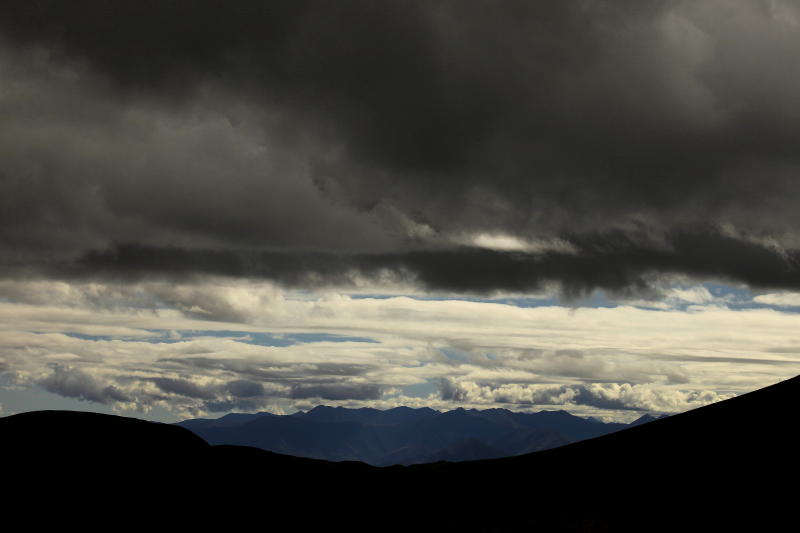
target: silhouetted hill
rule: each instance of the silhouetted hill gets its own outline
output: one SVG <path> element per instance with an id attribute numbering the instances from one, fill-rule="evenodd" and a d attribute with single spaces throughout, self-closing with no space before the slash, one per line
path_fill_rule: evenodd
<path id="1" fill-rule="evenodd" d="M 523 505 L 526 499 L 550 507 L 556 522 L 568 530 L 641 531 L 713 531 L 750 529 L 756 531 L 795 529 L 797 522 L 794 505 L 798 475 L 798 427 L 795 411 L 800 393 L 800 377 L 761 390 L 684 413 L 638 425 L 623 431 L 553 449 L 517 457 L 457 464 L 414 466 L 422 479 L 447 478 L 454 487 L 480 480 L 485 483 L 527 479 L 534 483 L 524 497 L 516 493 L 505 503 Z M 524 513 L 512 512 L 517 525 L 525 522 Z M 483 525 L 489 528 L 496 525 L 494 516 Z"/>
<path id="2" fill-rule="evenodd" d="M 154 423 L 136 419 L 101 414 L 69 411 L 37 411 L 0 418 L 3 451 L 13 456 L 17 454 L 28 455 L 35 453 L 45 457 L 53 453 L 82 455 L 107 458 L 114 458 L 124 455 L 128 461 L 149 460 L 159 457 L 170 459 L 187 454 L 203 453 L 208 447 L 208 443 L 190 431 L 171 425 Z"/>
<path id="3" fill-rule="evenodd" d="M 482 445 L 499 453 L 490 456 L 511 456 L 538 451 L 605 434 L 625 428 L 626 424 L 604 423 L 575 416 L 563 411 L 545 411 L 534 413 L 518 413 L 503 409 L 474 410 L 458 409 L 442 413 L 429 408 L 398 407 L 384 411 L 370 408 L 350 409 L 339 407 L 318 406 L 308 411 L 286 416 L 278 416 L 265 413 L 228 415 L 217 420 L 187 420 L 177 424 L 192 430 L 210 443 L 252 446 L 279 453 L 334 461 L 356 460 L 379 466 L 428 462 L 455 443 L 463 441 L 479 441 Z M 456 461 L 457 454 L 448 459 Z"/>
<path id="4" fill-rule="evenodd" d="M 178 426 L 96 413 L 61 411 L 38 411 L 0 418 L 0 455 L 3 459 L 3 482 L 9 493 L 4 502 L 6 514 L 23 512 L 38 529 L 67 526 L 91 530 L 112 526 L 129 529 L 194 528 L 247 526 L 251 521 L 239 506 L 270 510 L 269 517 L 258 519 L 266 530 L 292 524 L 300 530 L 313 530 L 331 521 L 352 504 L 343 501 L 344 493 L 368 501 L 378 470 L 363 463 L 331 462 L 280 455 L 251 447 L 211 446 L 187 429 Z M 358 520 L 351 529 L 362 530 L 366 523 Z M 372 519 L 373 513 L 367 509 L 362 520 Z"/>
<path id="5" fill-rule="evenodd" d="M 800 379 L 794 379 L 726 401 L 600 437 L 541 452 L 503 459 L 379 468 L 352 462 L 328 462 L 280 455 L 253 448 L 207 445 L 184 428 L 104 415 L 57 412 L 32 413 L 0 418 L 0 451 L 4 460 L 4 486 L 9 490 L 4 505 L 9 515 L 34 506 L 24 516 L 35 528 L 77 526 L 87 530 L 96 527 L 246 527 L 254 523 L 264 529 L 378 531 L 790 531 L 796 529 L 796 486 L 799 472 L 796 410 Z M 111 523 L 99 517 L 113 514 Z"/>
<path id="6" fill-rule="evenodd" d="M 470 438 L 454 442 L 442 450 L 433 454 L 419 463 L 432 463 L 441 461 L 458 462 L 491 459 L 502 457 L 506 454 L 500 450 L 488 446 L 478 439 Z"/>

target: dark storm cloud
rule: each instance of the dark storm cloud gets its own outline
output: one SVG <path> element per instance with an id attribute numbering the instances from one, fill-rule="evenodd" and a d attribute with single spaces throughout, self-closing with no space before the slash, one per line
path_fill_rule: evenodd
<path id="1" fill-rule="evenodd" d="M 12 132 L 0 139 L 4 263 L 24 267 L 51 261 L 54 248 L 81 259 L 76 269 L 83 273 L 206 273 L 265 277 L 291 284 L 345 282 L 352 272 L 375 275 L 384 269 L 415 280 L 430 289 L 459 291 L 530 290 L 550 281 L 562 282 L 567 292 L 577 294 L 599 287 L 620 292 L 647 289 L 647 275 L 667 272 L 740 281 L 757 286 L 798 287 L 795 249 L 800 248 L 800 179 L 800 78 L 795 76 L 800 46 L 800 15 L 795 4 L 780 2 L 577 1 L 573 2 L 391 1 L 201 2 L 121 2 L 5 1 L 0 8 L 0 30 L 12 69 L 27 91 L 16 92 Z M 524 254 L 459 248 L 457 239 L 480 232 L 509 234 L 531 239 L 559 237 L 577 246 L 578 254 Z M 178 124 L 199 108 L 223 114 L 230 129 L 179 129 L 192 142 L 174 141 L 130 116 L 167 117 Z M 64 79 L 28 73 L 38 52 L 46 54 L 40 69 L 67 69 Z M 256 158 L 242 140 L 277 148 L 275 154 Z M 88 129 L 92 143 L 78 146 L 69 138 Z M 69 100 L 59 83 L 93 98 Z M 64 141 L 34 145 L 44 132 Z M 114 241 L 140 244 L 105 250 Z"/>
<path id="2" fill-rule="evenodd" d="M 578 252 L 536 254 L 462 248 L 433 251 L 413 251 L 390 254 L 310 254 L 271 252 L 238 253 L 227 251 L 192 251 L 175 248 L 160 248 L 129 245 L 87 254 L 79 263 L 66 266 L 58 275 L 128 277 L 161 275 L 180 276 L 190 273 L 267 278 L 291 286 L 352 283 L 355 277 L 376 278 L 388 271 L 422 284 L 426 289 L 476 293 L 487 293 L 497 290 L 526 292 L 543 289 L 550 283 L 559 283 L 565 296 L 576 297 L 585 295 L 598 288 L 620 295 L 639 294 L 654 290 L 652 283 L 664 275 L 687 274 L 703 279 L 718 279 L 734 282 L 743 282 L 758 288 L 800 288 L 800 253 L 772 248 L 753 241 L 714 232 L 684 231 L 662 236 L 658 243 L 633 239 L 622 233 L 573 236 Z"/>

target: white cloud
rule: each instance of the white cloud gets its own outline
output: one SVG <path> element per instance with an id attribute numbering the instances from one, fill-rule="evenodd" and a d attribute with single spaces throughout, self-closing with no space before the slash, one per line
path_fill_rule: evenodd
<path id="1" fill-rule="evenodd" d="M 0 369 L 19 386 L 40 387 L 71 397 L 106 402 L 116 407 L 146 410 L 160 407 L 178 414 L 196 414 L 215 409 L 264 409 L 289 411 L 310 403 L 391 406 L 403 401 L 445 408 L 506 402 L 528 410 L 561 405 L 584 414 L 622 418 L 630 415 L 618 409 L 641 409 L 674 412 L 764 386 L 797 374 L 800 369 L 800 346 L 796 341 L 800 315 L 764 308 L 737 310 L 716 305 L 702 291 L 681 289 L 680 296 L 693 304 L 687 308 L 645 309 L 626 305 L 608 308 L 522 307 L 482 301 L 355 297 L 338 292 L 294 294 L 264 282 L 206 279 L 196 283 L 176 284 L 150 282 L 135 285 L 29 282 L 0 285 Z M 261 331 L 286 339 L 298 334 L 323 333 L 372 339 L 378 342 L 337 342 L 332 339 L 281 346 L 260 346 L 247 341 Z M 420 398 L 403 395 L 403 387 L 428 383 L 431 391 L 441 379 L 458 386 L 459 394 Z"/>
<path id="2" fill-rule="evenodd" d="M 683 302 L 694 304 L 703 304 L 711 302 L 715 300 L 715 298 L 704 286 L 694 286 L 696 287 L 684 288 L 674 288 L 669 291 L 668 297 Z"/>
<path id="3" fill-rule="evenodd" d="M 480 405 L 500 403 L 509 405 L 546 406 L 585 406 L 608 410 L 640 410 L 654 412 L 678 412 L 697 407 L 732 397 L 734 393 L 720 394 L 710 390 L 697 390 L 668 387 L 658 388 L 647 385 L 632 385 L 628 383 L 594 383 L 556 386 L 539 384 L 525 384 L 481 385 L 471 381 L 443 379 L 440 385 L 443 398 Z"/>
<path id="4" fill-rule="evenodd" d="M 474 233 L 455 236 L 450 237 L 453 242 L 464 245 L 500 251 L 515 251 L 531 253 L 545 253 L 552 252 L 564 254 L 578 253 L 576 247 L 567 241 L 558 238 L 542 239 L 525 239 L 514 235 L 499 233 Z"/>
<path id="5" fill-rule="evenodd" d="M 780 293 L 772 293 L 756 296 L 753 300 L 757 303 L 779 307 L 800 307 L 800 293 L 788 292 L 782 292 Z"/>

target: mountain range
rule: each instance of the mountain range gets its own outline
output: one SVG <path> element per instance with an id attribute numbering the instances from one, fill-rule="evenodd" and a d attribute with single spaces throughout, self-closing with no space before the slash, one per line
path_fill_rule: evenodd
<path id="1" fill-rule="evenodd" d="M 575 416 L 565 411 L 542 411 L 534 413 L 513 412 L 505 409 L 458 409 L 442 412 L 427 408 L 400 407 L 384 410 L 369 408 L 350 409 L 342 407 L 317 406 L 309 411 L 280 416 L 269 413 L 242 414 L 237 412 L 217 419 L 192 419 L 177 423 L 213 445 L 222 444 L 250 446 L 282 454 L 335 461 L 361 461 L 375 466 L 404 465 L 435 462 L 445 460 L 454 462 L 514 456 L 544 450 L 603 435 L 657 419 L 648 413 L 631 424 L 609 423 Z"/>
<path id="2" fill-rule="evenodd" d="M 0 418 L 0 446 L 5 494 L 3 504 L 7 518 L 32 528 L 131 529 L 259 528 L 268 531 L 467 531 L 494 532 L 539 531 L 553 532 L 668 531 L 789 531 L 797 529 L 798 436 L 797 399 L 800 395 L 799 377 L 766 388 L 680 414 L 545 451 L 498 459 L 381 467 L 350 461 L 332 462 L 277 454 L 251 447 L 209 444 L 186 428 L 109 415 L 63 411 L 39 411 Z"/>

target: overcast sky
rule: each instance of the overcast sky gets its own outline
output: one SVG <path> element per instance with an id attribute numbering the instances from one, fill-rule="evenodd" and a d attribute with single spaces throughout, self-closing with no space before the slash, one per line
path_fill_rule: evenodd
<path id="1" fill-rule="evenodd" d="M 43 408 L 110 410 L 163 420 L 257 410 L 288 412 L 322 403 L 355 406 L 505 407 L 517 410 L 562 409 L 624 421 L 648 412 L 679 412 L 800 374 L 800 108 L 800 3 L 788 0 L 615 1 L 579 0 L 558 2 L 389 0 L 365 1 L 222 2 L 7 0 L 0 8 L 0 414 Z"/>

